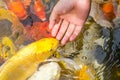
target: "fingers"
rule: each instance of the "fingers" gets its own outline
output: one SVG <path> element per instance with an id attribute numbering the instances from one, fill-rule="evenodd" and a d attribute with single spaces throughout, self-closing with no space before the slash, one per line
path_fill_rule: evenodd
<path id="1" fill-rule="evenodd" d="M 70 24 L 66 32 L 66 33 L 63 38 L 61 42 L 62 45 L 66 45 L 65 44 L 69 39 L 73 32 L 74 32 L 75 26 L 74 24 Z"/>
<path id="2" fill-rule="evenodd" d="M 77 26 L 74 24 L 67 22 L 69 21 L 63 20 L 64 21 L 61 20 L 60 22 L 53 27 L 52 32 L 52 36 L 55 37 L 57 38 L 55 39 L 61 40 L 61 44 L 64 45 L 65 45 L 68 40 L 71 41 L 73 41 L 79 34 L 82 28 L 82 26 Z"/>
<path id="3" fill-rule="evenodd" d="M 79 34 L 82 28 L 81 26 L 75 26 L 74 24 L 70 24 L 64 36 L 61 41 L 61 44 L 64 45 L 65 45 L 68 40 L 71 41 L 73 41 Z"/>
<path id="4" fill-rule="evenodd" d="M 61 25 L 60 29 L 56 37 L 58 40 L 61 40 L 65 33 L 69 24 L 69 22 L 65 20 L 64 20 Z"/>
<path id="5" fill-rule="evenodd" d="M 52 30 L 52 35 L 54 38 L 57 34 L 60 27 L 63 20 L 62 19 L 57 23 L 55 24 Z"/>
<path id="6" fill-rule="evenodd" d="M 74 31 L 69 40 L 72 41 L 78 36 L 83 26 L 76 26 Z"/>

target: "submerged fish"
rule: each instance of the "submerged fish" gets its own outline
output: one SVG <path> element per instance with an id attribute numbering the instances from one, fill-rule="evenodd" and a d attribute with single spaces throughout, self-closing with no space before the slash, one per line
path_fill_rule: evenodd
<path id="1" fill-rule="evenodd" d="M 112 44 L 113 38 L 112 29 L 104 27 L 103 27 L 99 25 L 95 22 L 92 22 L 88 28 L 83 32 L 83 44 L 82 48 L 79 52 L 79 54 L 73 59 L 77 59 L 78 57 L 77 63 L 78 61 L 80 65 L 81 64 L 84 64 L 88 66 L 88 67 L 92 67 L 95 71 L 95 75 L 93 75 L 98 77 L 98 80 L 115 80 L 111 77 L 114 77 L 114 74 L 112 74 L 112 71 L 116 70 L 114 68 L 118 67 L 120 63 L 119 59 L 119 55 L 120 54 L 116 53 L 116 49 L 114 50 L 112 50 L 113 42 Z M 118 48 L 117 46 L 119 45 L 115 45 L 116 44 L 118 44 L 120 40 L 119 39 L 119 37 L 114 36 L 115 40 L 118 42 L 114 44 L 114 46 L 116 47 L 113 48 Z M 119 31 L 120 30 L 116 29 L 118 31 L 114 33 L 118 33 L 116 34 L 119 35 Z M 79 62 L 80 60 L 82 62 Z M 116 80 L 118 80 L 117 77 Z M 116 40 L 117 38 L 118 40 Z"/>
<path id="2" fill-rule="evenodd" d="M 3 37 L 3 40 L 2 38 L 0 45 L 1 43 L 0 52 L 0 58 L 5 61 L 9 59 L 14 55 L 15 55 L 16 51 L 16 48 L 14 44 L 11 39 L 7 37 Z M 2 65 L 1 63 L 0 65 Z"/>
<path id="3" fill-rule="evenodd" d="M 110 3 L 104 3 L 102 6 L 102 10 L 104 13 L 107 20 L 111 21 L 116 17 L 114 11 L 114 7 L 112 2 L 108 2 Z"/>
<path id="4" fill-rule="evenodd" d="M 93 72 L 88 66 L 84 65 L 81 69 L 77 71 L 78 79 L 75 80 L 97 80 L 97 78 L 93 73 Z"/>
<path id="5" fill-rule="evenodd" d="M 13 0 L 15 1 L 11 0 L 6 0 L 6 3 L 8 7 L 8 9 L 15 13 L 19 19 L 23 20 L 28 16 L 27 13 L 27 12 L 21 0 Z"/>
<path id="6" fill-rule="evenodd" d="M 46 19 L 45 8 L 41 0 L 34 0 L 34 6 L 33 4 L 34 8 L 34 11 L 37 16 L 43 21 L 47 20 Z"/>
<path id="7" fill-rule="evenodd" d="M 104 1 L 103 0 L 93 0 L 91 4 L 91 10 L 89 16 L 91 16 L 97 24 L 102 25 L 100 26 L 105 27 L 112 28 L 113 27 L 112 24 L 113 23 L 111 23 L 106 19 L 103 11 L 102 10 L 100 5 L 102 3 L 102 5 Z M 100 3 L 98 2 L 100 1 Z M 102 1 L 103 2 L 101 2 L 101 1 Z"/>
<path id="8" fill-rule="evenodd" d="M 1 39 L 6 36 L 10 38 L 10 40 L 11 38 L 13 42 L 17 45 L 19 45 L 23 43 L 24 41 L 24 36 L 25 30 L 23 26 L 18 19 L 11 11 L 1 8 L 0 9 L 0 39 Z"/>
<path id="9" fill-rule="evenodd" d="M 30 41 L 34 40 L 32 41 L 36 40 L 34 41 L 41 39 L 41 38 L 52 37 L 51 34 L 51 32 L 48 28 L 49 22 L 34 22 L 32 27 L 26 27 L 26 39 L 30 40 Z"/>
<path id="10" fill-rule="evenodd" d="M 0 68 L 0 79 L 3 80 L 25 80 L 33 74 L 37 68 L 39 64 L 48 58 L 52 55 L 53 55 L 53 54 L 56 49 L 58 45 L 58 41 L 56 39 L 52 38 L 45 38 L 43 39 L 42 39 L 31 44 L 30 44 L 22 49 L 15 54 L 17 55 L 15 55 L 3 64 Z"/>

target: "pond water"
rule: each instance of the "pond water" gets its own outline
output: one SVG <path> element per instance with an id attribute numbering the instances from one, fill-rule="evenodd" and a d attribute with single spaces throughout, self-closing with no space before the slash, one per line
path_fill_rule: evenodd
<path id="1" fill-rule="evenodd" d="M 120 80 L 120 0 L 92 0 L 91 3 L 91 10 L 87 20 L 81 32 L 77 38 L 73 42 L 69 42 L 64 46 L 59 46 L 54 54 L 48 59 L 39 64 L 35 73 L 27 77 L 26 80 L 42 80 L 40 79 L 49 80 Z M 6 73 L 2 73 L 3 65 L 5 65 L 10 62 L 9 58 L 10 59 L 19 51 L 27 45 L 28 45 L 37 41 L 42 38 L 51 37 L 51 32 L 48 28 L 49 22 L 49 17 L 53 8 L 57 2 L 59 0 L 0 0 L 0 67 L 0 79 L 2 74 L 7 75 L 7 70 Z M 19 80 L 24 76 L 19 76 L 19 79 L 15 78 L 15 80 Z M 16 69 L 16 74 L 19 73 Z M 56 72 L 57 73 L 53 75 L 52 73 Z M 52 68 L 51 64 L 55 66 Z M 7 78 L 4 78 L 4 80 L 8 80 Z M 14 76 L 9 76 L 11 77 L 16 77 Z M 47 72 L 48 70 L 48 74 L 47 76 Z M 11 73 L 11 75 L 15 73 Z M 39 76 L 40 74 L 41 78 Z"/>

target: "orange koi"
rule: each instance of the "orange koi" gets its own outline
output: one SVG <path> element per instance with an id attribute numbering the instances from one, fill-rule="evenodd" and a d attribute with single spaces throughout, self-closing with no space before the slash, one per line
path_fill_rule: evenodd
<path id="1" fill-rule="evenodd" d="M 96 75 L 95 77 L 94 75 L 94 71 L 93 73 L 92 68 L 91 70 L 88 66 L 84 65 L 80 70 L 76 70 L 78 71 L 76 72 L 78 76 L 79 77 L 75 80 L 98 80 Z"/>
<path id="2" fill-rule="evenodd" d="M 46 20 L 46 16 L 45 12 L 44 5 L 43 5 L 41 0 L 34 0 L 34 11 L 37 16 L 43 21 Z"/>
<path id="3" fill-rule="evenodd" d="M 26 26 L 26 38 L 28 38 L 28 40 L 38 40 L 42 38 L 51 37 L 51 32 L 48 27 L 49 23 L 50 22 L 34 22 L 32 27 L 28 27 L 28 29 Z"/>
<path id="4" fill-rule="evenodd" d="M 114 11 L 114 7 L 112 3 L 111 2 L 103 4 L 102 9 L 102 10 L 105 14 L 106 19 L 110 21 L 111 21 L 116 17 Z"/>
<path id="5" fill-rule="evenodd" d="M 10 10 L 14 13 L 16 14 L 19 19 L 24 20 L 27 16 L 27 11 L 26 11 L 24 6 L 22 2 L 20 1 L 22 0 L 6 0 L 6 4 L 7 4 L 9 10 Z"/>

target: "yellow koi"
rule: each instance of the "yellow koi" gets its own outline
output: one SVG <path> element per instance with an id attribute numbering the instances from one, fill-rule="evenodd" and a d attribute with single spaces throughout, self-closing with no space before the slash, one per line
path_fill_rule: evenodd
<path id="1" fill-rule="evenodd" d="M 57 48 L 58 44 L 58 40 L 57 40 L 53 38 L 44 38 L 40 40 L 30 44 L 19 51 L 11 58 L 3 64 L 0 68 L 0 80 L 25 80 L 32 75 L 37 68 L 39 64 L 51 56 Z"/>
<path id="2" fill-rule="evenodd" d="M 11 57 L 16 53 L 16 49 L 14 44 L 12 40 L 8 37 L 3 37 L 2 41 L 1 42 L 0 53 L 0 57 L 4 59 L 5 60 L 9 59 Z"/>

